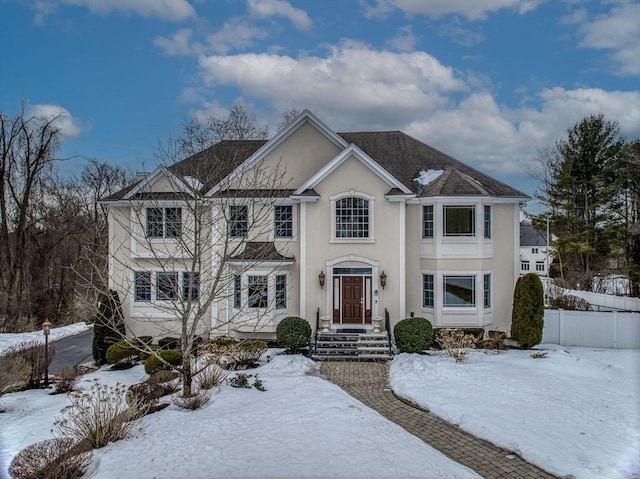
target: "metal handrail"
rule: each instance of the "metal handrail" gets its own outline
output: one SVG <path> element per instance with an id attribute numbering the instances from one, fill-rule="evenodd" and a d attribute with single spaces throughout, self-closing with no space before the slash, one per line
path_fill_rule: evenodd
<path id="1" fill-rule="evenodd" d="M 393 352 L 392 345 L 392 335 L 390 325 L 390 316 L 387 308 L 385 308 L 385 328 L 387 332 L 388 335 L 389 351 L 391 353 Z"/>

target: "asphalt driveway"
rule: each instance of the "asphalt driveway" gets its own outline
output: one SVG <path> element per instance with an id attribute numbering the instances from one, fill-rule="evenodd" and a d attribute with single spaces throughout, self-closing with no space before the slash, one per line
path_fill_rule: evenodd
<path id="1" fill-rule="evenodd" d="M 49 374 L 56 374 L 65 367 L 71 367 L 84 362 L 92 361 L 92 350 L 93 328 L 75 335 L 62 338 L 51 343 L 56 346 L 56 353 L 49 367 Z"/>

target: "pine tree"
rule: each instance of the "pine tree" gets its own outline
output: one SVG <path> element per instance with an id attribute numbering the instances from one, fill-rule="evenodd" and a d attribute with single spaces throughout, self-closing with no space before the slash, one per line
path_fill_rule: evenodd
<path id="1" fill-rule="evenodd" d="M 538 275 L 534 273 L 530 273 L 518 279 L 515 287 L 514 294 L 512 316 L 511 335 L 523 348 L 528 349 L 540 343 L 542 339 L 543 328 L 544 324 L 544 292 L 542 283 Z"/>
<path id="2" fill-rule="evenodd" d="M 541 159 L 544 168 L 543 185 L 536 195 L 549 209 L 538 219 L 545 222 L 548 215 L 551 223 L 551 230 L 557 240 L 553 243 L 562 259 L 563 276 L 571 283 L 585 289 L 591 289 L 591 277 L 608 268 L 610 259 L 620 256 L 623 246 L 623 235 L 619 213 L 620 203 L 619 191 L 624 162 L 628 151 L 626 141 L 620 136 L 617 122 L 606 120 L 603 115 L 593 115 L 585 118 L 568 130 L 566 138 L 558 141 L 554 148 Z"/>

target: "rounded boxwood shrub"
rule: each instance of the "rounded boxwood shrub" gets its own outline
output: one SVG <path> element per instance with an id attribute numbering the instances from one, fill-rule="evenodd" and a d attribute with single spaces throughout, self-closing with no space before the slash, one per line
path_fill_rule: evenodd
<path id="1" fill-rule="evenodd" d="M 138 344 L 142 347 L 150 345 L 152 342 L 152 336 L 138 336 L 137 338 Z"/>
<path id="2" fill-rule="evenodd" d="M 174 350 L 179 348 L 180 339 L 175 337 L 168 337 L 170 336 L 162 338 L 158 341 L 158 345 L 163 349 L 168 350 Z"/>
<path id="3" fill-rule="evenodd" d="M 302 318 L 298 317 L 285 317 L 278 325 L 276 329 L 276 339 L 278 344 L 291 352 L 295 352 L 307 346 L 309 342 L 312 333 L 311 328 L 308 322 Z"/>
<path id="4" fill-rule="evenodd" d="M 182 364 L 182 353 L 178 350 L 159 350 L 156 354 L 149 357 L 144 361 L 145 372 L 149 375 L 161 370 L 167 370 L 171 369 L 171 366 L 178 366 Z"/>
<path id="5" fill-rule="evenodd" d="M 434 335 L 432 325 L 429 320 L 421 317 L 412 317 L 401 320 L 394 326 L 394 335 L 397 347 L 401 352 L 414 353 L 422 351 L 428 348 L 433 342 Z"/>
<path id="6" fill-rule="evenodd" d="M 129 344 L 125 341 L 120 341 L 114 344 L 113 344 L 107 348 L 106 355 L 106 359 L 109 364 L 116 364 L 120 362 L 128 359 L 137 354 L 137 351 Z"/>
<path id="7" fill-rule="evenodd" d="M 528 273 L 518 279 L 514 292 L 511 332 L 512 338 L 516 340 L 522 348 L 528 349 L 540 343 L 542 339 L 542 335 L 544 322 L 544 291 L 542 283 L 538 275 L 534 273 Z"/>

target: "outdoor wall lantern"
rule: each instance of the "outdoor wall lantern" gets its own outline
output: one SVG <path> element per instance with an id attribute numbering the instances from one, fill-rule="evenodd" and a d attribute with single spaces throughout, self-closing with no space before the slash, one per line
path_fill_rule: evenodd
<path id="1" fill-rule="evenodd" d="M 319 284 L 322 290 L 323 286 L 324 288 L 326 276 L 322 269 L 318 276 Z"/>
<path id="2" fill-rule="evenodd" d="M 49 386 L 48 367 L 49 362 L 48 360 L 49 356 L 48 343 L 48 338 L 50 333 L 51 327 L 51 323 L 46 319 L 42 324 L 42 328 L 45 338 L 45 365 L 46 363 L 44 382 L 44 386 L 47 387 Z"/>
<path id="3" fill-rule="evenodd" d="M 387 276 L 383 270 L 379 277 L 380 279 L 380 284 L 383 289 L 385 288 L 387 279 Z"/>

